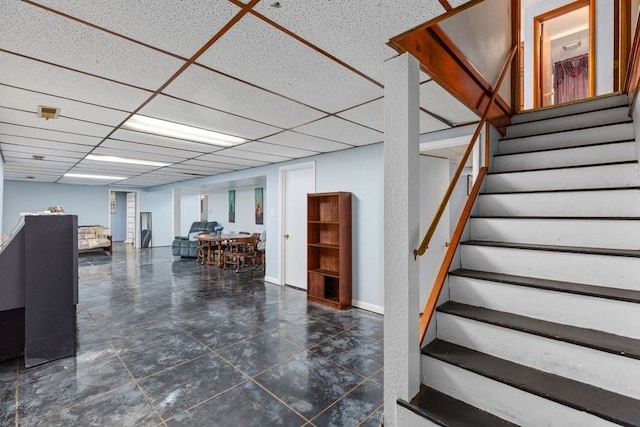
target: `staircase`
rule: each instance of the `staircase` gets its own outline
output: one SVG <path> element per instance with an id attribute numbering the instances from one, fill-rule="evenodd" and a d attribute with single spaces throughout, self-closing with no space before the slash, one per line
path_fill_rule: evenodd
<path id="1" fill-rule="evenodd" d="M 516 115 L 499 146 L 468 227 L 470 239 L 459 246 L 462 267 L 448 276 L 449 301 L 438 307 L 436 315 L 437 338 L 422 349 L 420 393 L 409 402 L 399 401 L 399 410 L 410 410 L 411 426 L 495 426 L 510 425 L 533 426 L 640 426 L 640 173 L 633 124 L 628 115 L 626 95 L 600 98 L 586 102 Z"/>

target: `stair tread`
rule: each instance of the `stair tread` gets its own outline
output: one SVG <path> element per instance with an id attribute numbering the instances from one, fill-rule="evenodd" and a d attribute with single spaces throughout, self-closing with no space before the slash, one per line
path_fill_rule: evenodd
<path id="1" fill-rule="evenodd" d="M 640 291 L 602 286 L 589 285 L 578 283 L 553 280 L 497 273 L 465 269 L 459 269 L 448 273 L 452 275 L 515 285 L 568 293 L 622 301 L 636 303 L 640 303 Z"/>
<path id="2" fill-rule="evenodd" d="M 479 195 L 498 195 L 521 194 L 551 193 L 585 192 L 607 191 L 611 191 L 640 190 L 640 186 L 634 186 L 616 187 L 605 187 L 583 188 L 566 188 L 554 189 L 532 190 L 527 190 L 496 192 L 483 192 Z"/>
<path id="3" fill-rule="evenodd" d="M 512 152 L 508 153 L 498 153 L 494 154 L 494 158 L 499 157 L 518 155 L 526 154 L 547 152 L 565 150 L 569 150 L 586 148 L 614 144 L 622 144 L 633 143 L 636 141 L 633 139 L 625 139 L 621 140 L 610 141 L 590 143 L 578 145 L 563 145 L 555 147 L 545 148 L 532 149 L 523 151 Z"/>
<path id="4" fill-rule="evenodd" d="M 632 119 L 630 118 L 624 120 L 608 123 L 581 127 L 577 128 L 573 128 L 561 130 L 556 130 L 548 132 L 540 133 L 533 135 L 529 135 L 513 137 L 505 137 L 500 139 L 500 141 L 511 141 L 524 138 L 538 137 L 548 135 L 559 134 L 563 133 L 580 131 L 590 129 L 594 129 L 604 127 L 633 123 Z"/>
<path id="5" fill-rule="evenodd" d="M 562 324 L 504 312 L 451 301 L 440 305 L 437 310 L 441 312 L 523 332 L 590 348 L 609 353 L 640 360 L 640 340 L 600 331 Z"/>
<path id="6" fill-rule="evenodd" d="M 441 340 L 436 339 L 421 350 L 423 354 L 527 392 L 594 415 L 612 422 L 627 426 L 637 426 L 640 421 L 640 401 L 635 399 L 549 373 L 544 372 L 479 352 Z"/>
<path id="7" fill-rule="evenodd" d="M 602 248 L 569 246 L 517 243 L 503 242 L 484 240 L 469 240 L 461 243 L 463 245 L 487 246 L 505 248 L 532 250 L 573 253 L 593 255 L 619 256 L 628 257 L 640 257 L 640 250 L 626 249 Z"/>
<path id="8" fill-rule="evenodd" d="M 605 217 L 583 216 L 547 216 L 543 217 L 539 216 L 506 216 L 494 215 L 490 216 L 484 215 L 471 215 L 470 218 L 497 219 L 512 219 L 516 220 L 521 219 L 548 220 L 584 220 L 595 221 L 593 220 L 602 221 L 620 220 L 623 221 L 635 221 L 640 220 L 640 217 Z"/>
<path id="9" fill-rule="evenodd" d="M 582 114 L 588 112 L 593 112 L 600 111 L 628 106 L 628 101 L 621 93 L 613 93 L 611 94 L 601 95 L 587 100 L 583 100 L 570 104 L 554 105 L 540 108 L 533 110 L 528 110 L 520 112 L 514 116 L 515 120 L 512 119 L 512 124 L 515 125 L 544 121 L 550 119 L 559 118 L 564 117 L 564 118 Z M 574 112 L 563 112 L 571 108 L 576 104 L 591 104 L 606 100 L 608 97 L 609 101 L 613 98 L 619 98 L 612 100 L 615 102 L 610 105 L 604 106 L 597 108 L 591 108 Z M 541 112 L 553 113 L 554 111 L 562 113 L 548 117 L 536 118 Z M 535 118 L 526 119 L 528 117 L 533 117 Z"/>
<path id="10" fill-rule="evenodd" d="M 409 402 L 399 399 L 398 403 L 404 407 L 442 426 L 471 427 L 516 426 L 516 425 L 466 403 L 449 396 L 434 389 L 421 384 L 419 393 Z"/>
<path id="11" fill-rule="evenodd" d="M 595 167 L 618 166 L 626 165 L 631 164 L 638 164 L 638 160 L 624 160 L 626 161 L 605 162 L 601 163 L 585 164 L 547 167 L 528 169 L 518 169 L 501 171 L 489 172 L 488 171 L 487 176 L 495 176 L 503 174 L 526 173 L 530 172 L 547 171 L 560 170 L 571 169 L 588 168 Z"/>

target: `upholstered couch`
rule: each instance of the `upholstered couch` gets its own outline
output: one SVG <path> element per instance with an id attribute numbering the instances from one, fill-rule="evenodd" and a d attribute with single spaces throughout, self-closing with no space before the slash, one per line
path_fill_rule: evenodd
<path id="1" fill-rule="evenodd" d="M 172 254 L 175 256 L 197 258 L 198 244 L 196 237 L 198 234 L 205 233 L 209 233 L 222 230 L 222 226 L 216 221 L 210 222 L 194 222 L 191 226 L 187 236 L 175 236 L 172 245 Z"/>
<path id="2" fill-rule="evenodd" d="M 112 255 L 112 237 L 109 233 L 109 229 L 103 226 L 97 225 L 92 225 L 90 226 L 78 226 L 78 248 L 79 252 L 98 251 L 105 251 Z"/>

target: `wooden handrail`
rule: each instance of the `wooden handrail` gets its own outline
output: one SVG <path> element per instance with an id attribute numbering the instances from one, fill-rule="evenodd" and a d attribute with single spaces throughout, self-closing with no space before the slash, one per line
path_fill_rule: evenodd
<path id="1" fill-rule="evenodd" d="M 460 241 L 463 232 L 480 189 L 488 168 L 485 166 L 480 169 L 478 176 L 461 214 L 460 219 L 452 236 L 451 240 L 437 276 L 434 283 L 431 293 L 427 301 L 419 322 L 419 345 L 421 346 L 427 331 L 429 324 L 434 312 L 442 289 L 452 261 Z"/>
<path id="2" fill-rule="evenodd" d="M 498 80 L 486 106 L 484 112 L 468 146 L 462 158 L 459 163 L 455 173 L 443 197 L 431 223 L 425 235 L 419 248 L 414 250 L 414 259 L 423 255 L 426 251 L 433 235 L 448 204 L 451 196 L 466 164 L 485 123 L 490 110 L 498 94 L 499 89 L 504 79 L 509 65 L 513 59 L 517 50 L 517 46 L 513 46 L 503 67 Z"/>

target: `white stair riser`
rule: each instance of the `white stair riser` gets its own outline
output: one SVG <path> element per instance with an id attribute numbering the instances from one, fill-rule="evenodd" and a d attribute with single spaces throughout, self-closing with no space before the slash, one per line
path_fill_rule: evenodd
<path id="1" fill-rule="evenodd" d="M 640 339 L 640 304 L 622 301 L 598 298 L 584 295 L 580 295 L 526 287 L 455 276 L 450 276 L 450 294 L 453 301 L 462 303 L 515 314 L 551 322 L 607 332 L 617 335 Z"/>
<path id="2" fill-rule="evenodd" d="M 534 335 L 443 313 L 438 313 L 438 337 L 443 340 L 509 361 L 588 384 L 640 400 L 640 360 L 633 359 Z"/>
<path id="3" fill-rule="evenodd" d="M 640 190 L 636 189 L 610 191 L 602 190 L 567 192 L 492 194 L 480 195 L 478 199 L 479 216 L 541 216 L 614 217 L 633 217 L 640 216 Z"/>
<path id="4" fill-rule="evenodd" d="M 638 163 L 629 164 L 597 166 L 550 170 L 491 174 L 486 177 L 485 192 L 507 192 L 570 189 L 605 188 L 640 186 L 640 168 Z"/>
<path id="5" fill-rule="evenodd" d="M 593 111 L 571 116 L 570 119 L 563 117 L 553 118 L 542 121 L 536 121 L 512 125 L 507 128 L 506 138 L 512 138 L 543 133 L 555 132 L 609 124 L 615 123 L 619 123 L 630 120 L 627 106 L 620 107 L 598 111 Z"/>
<path id="6" fill-rule="evenodd" d="M 396 405 L 396 409 L 398 416 L 397 424 L 395 424 L 399 426 L 412 427 L 441 427 L 440 425 L 436 424 L 429 420 L 418 415 L 401 405 Z"/>
<path id="7" fill-rule="evenodd" d="M 551 245 L 638 250 L 640 246 L 640 219 L 636 220 L 597 219 L 593 220 L 586 219 L 503 218 L 470 218 L 470 239 L 475 240 L 496 241 L 500 242 Z"/>
<path id="8" fill-rule="evenodd" d="M 558 168 L 570 166 L 578 166 L 593 165 L 607 163 L 637 160 L 635 142 L 622 142 L 582 147 L 575 147 L 557 150 L 512 154 L 494 157 L 492 165 L 492 172 L 502 172 L 521 171 L 546 168 Z"/>
<path id="9" fill-rule="evenodd" d="M 460 248 L 462 268 L 483 271 L 587 284 L 640 291 L 640 258 L 616 256 L 597 255 L 504 248 L 487 246 L 467 245 L 462 244 Z"/>
<path id="10" fill-rule="evenodd" d="M 592 427 L 614 427 L 612 423 L 590 414 L 582 412 L 490 379 L 438 360 L 422 355 L 422 380 L 425 384 L 442 392 L 523 427 L 565 427 L 569 426 Z"/>
<path id="11" fill-rule="evenodd" d="M 620 95 L 618 96 L 610 96 L 598 98 L 584 102 L 577 103 L 527 112 L 521 113 L 513 116 L 511 123 L 514 124 L 524 123 L 530 121 L 534 121 L 563 116 L 581 113 L 608 108 L 628 105 L 628 99 L 626 95 Z"/>
<path id="12" fill-rule="evenodd" d="M 633 123 L 618 124 L 549 134 L 524 137 L 500 141 L 498 147 L 498 153 L 503 154 L 525 152 L 523 151 L 542 150 L 563 147 L 573 147 L 599 143 L 627 140 L 634 138 L 634 134 Z"/>

